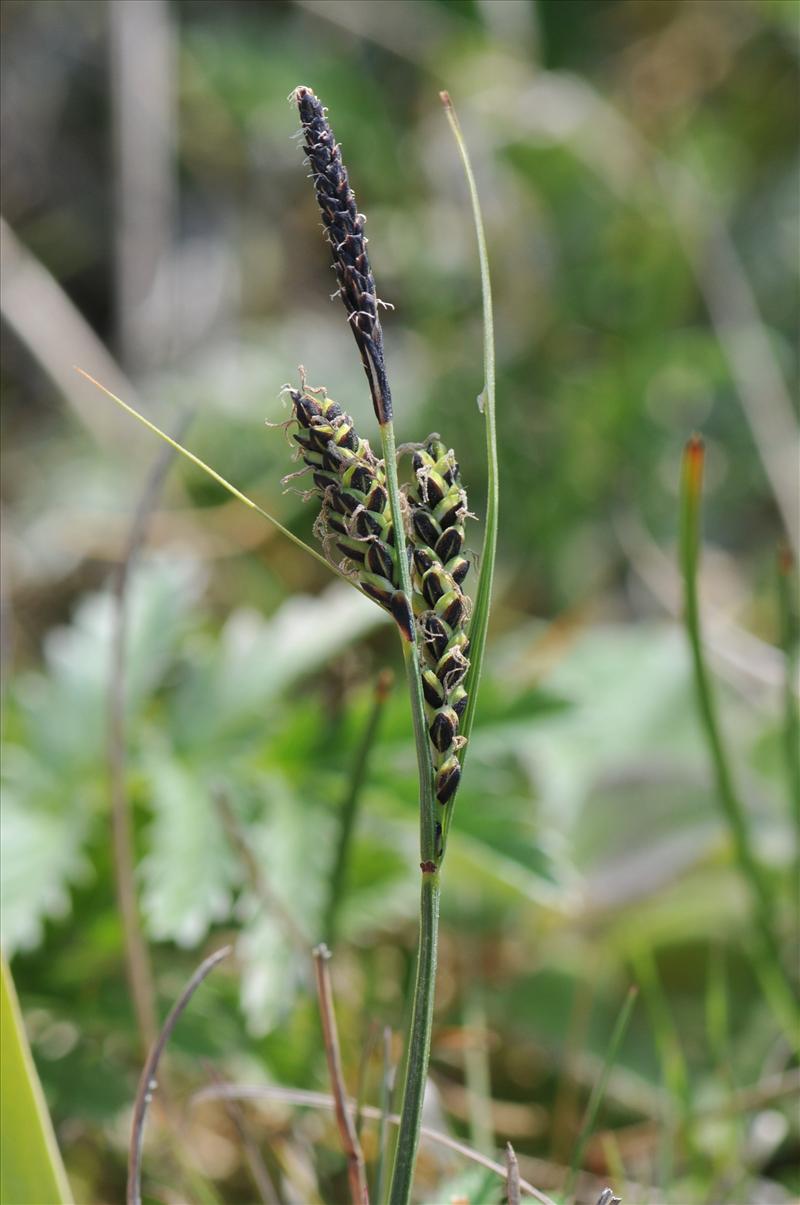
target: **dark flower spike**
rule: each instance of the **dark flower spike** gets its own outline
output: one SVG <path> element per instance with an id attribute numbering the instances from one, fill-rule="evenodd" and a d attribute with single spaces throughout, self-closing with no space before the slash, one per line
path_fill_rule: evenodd
<path id="1" fill-rule="evenodd" d="M 459 750 L 464 747 L 464 737 L 459 735 L 459 725 L 467 703 L 467 693 L 462 683 L 469 667 L 466 622 L 470 605 L 461 587 L 470 565 L 462 553 L 467 506 L 455 456 L 437 437 L 431 436 L 422 447 L 415 449 L 412 459 L 414 479 L 407 491 L 412 527 L 414 607 L 418 617 L 418 628 L 423 664 L 422 682 L 435 772 L 435 794 L 441 805 L 447 805 L 456 793 L 460 778 Z"/>
<path id="2" fill-rule="evenodd" d="M 348 174 L 322 104 L 310 88 L 301 85 L 292 93 L 300 115 L 305 146 L 327 237 L 331 247 L 339 289 L 366 373 L 378 422 L 382 425 L 392 419 L 392 401 L 385 369 L 382 331 L 378 315 L 378 301 L 375 283 L 367 253 L 367 240 L 364 234 L 365 218 L 358 211 L 354 194 L 349 184 Z"/>
<path id="3" fill-rule="evenodd" d="M 402 590 L 397 562 L 390 505 L 385 483 L 385 465 L 374 454 L 367 440 L 359 438 L 349 415 L 321 391 L 289 390 L 297 429 L 293 436 L 305 464 L 312 469 L 315 491 L 322 503 L 315 529 L 328 554 L 333 548 L 345 558 L 343 568 L 353 576 L 363 592 L 376 601 L 394 617 L 407 641 L 412 639 L 413 617 L 409 602 Z M 329 468 L 323 472 L 316 468 L 321 458 Z"/>

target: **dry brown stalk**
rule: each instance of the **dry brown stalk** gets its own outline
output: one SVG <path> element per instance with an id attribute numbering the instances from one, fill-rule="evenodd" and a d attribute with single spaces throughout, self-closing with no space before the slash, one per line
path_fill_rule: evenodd
<path id="1" fill-rule="evenodd" d="M 226 945 L 204 960 L 193 974 L 170 1011 L 150 1051 L 140 1076 L 134 1107 L 131 1130 L 126 1197 L 126 1205 L 141 1205 L 141 1178 L 143 1145 L 145 1125 L 148 1109 L 158 1085 L 157 1076 L 160 1060 L 176 1024 L 198 987 L 219 962 L 231 952 L 231 947 Z"/>
<path id="2" fill-rule="evenodd" d="M 345 1090 L 329 969 L 330 951 L 322 944 L 313 950 L 318 995 L 326 1055 L 335 1104 L 335 1113 L 343 1149 L 347 1160 L 348 1174 L 353 1205 L 369 1205 L 369 1200 L 364 1159 Z"/>
<path id="3" fill-rule="evenodd" d="M 507 1205 L 520 1205 L 521 1199 L 521 1190 L 519 1166 L 516 1155 L 510 1142 L 506 1144 L 507 1190 Z"/>
<path id="4" fill-rule="evenodd" d="M 235 1097 L 242 1100 L 271 1099 L 283 1101 L 302 1107 L 335 1108 L 334 1098 L 324 1093 L 288 1088 L 279 1085 L 225 1086 L 223 1091 L 215 1086 L 206 1087 L 193 1096 L 192 1105 L 206 1100 Z M 485 1156 L 459 1140 L 423 1125 L 420 1130 L 421 1137 L 431 1142 L 456 1153 L 476 1164 L 489 1170 L 505 1180 L 508 1172 L 501 1164 Z M 530 1157 L 525 1161 L 542 1173 L 546 1173 L 554 1185 L 563 1180 L 564 1168 L 547 1162 Z M 380 1121 L 384 1120 L 392 1126 L 398 1126 L 401 1120 L 398 1113 L 388 1113 L 377 1107 L 366 1105 L 361 1108 L 364 1118 Z M 520 1181 L 521 1192 L 533 1198 L 542 1205 L 557 1205 L 552 1198 L 521 1176 Z M 355 1104 L 349 1100 L 348 1109 L 354 1112 Z M 645 1191 L 644 1186 L 640 1186 L 640 1198 Z M 592 1187 L 597 1182 L 591 1178 Z"/>

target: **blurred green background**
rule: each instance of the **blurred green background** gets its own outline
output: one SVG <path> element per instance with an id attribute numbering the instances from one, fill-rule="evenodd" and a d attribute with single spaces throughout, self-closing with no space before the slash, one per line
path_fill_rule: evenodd
<path id="1" fill-rule="evenodd" d="M 173 1128 L 155 1114 L 145 1167 L 148 1201 L 257 1199 L 238 1127 L 248 1126 L 281 1202 L 344 1200 L 347 1180 L 330 1114 L 262 1098 L 234 1119 L 218 1101 L 189 1105 L 191 1093 L 214 1080 L 328 1090 L 308 960 L 302 950 L 323 934 L 340 809 L 380 668 L 400 665 L 386 618 L 183 460 L 155 481 L 160 445 L 73 371 L 77 363 L 185 442 L 296 532 L 310 539 L 315 507 L 280 481 L 293 467 L 286 437 L 282 385 L 305 370 L 375 435 L 363 373 L 338 302 L 288 93 L 309 83 L 327 105 L 367 226 L 384 319 L 399 442 L 437 431 L 457 450 L 480 544 L 484 491 L 480 293 L 472 224 L 459 159 L 437 97 L 447 87 L 460 113 L 483 200 L 496 303 L 501 516 L 497 585 L 487 672 L 445 872 L 442 948 L 428 1122 L 490 1152 L 510 1138 L 537 1187 L 557 1192 L 628 984 L 643 986 L 578 1182 L 578 1199 L 593 1202 L 607 1181 L 629 1202 L 790 1202 L 798 1190 L 797 1063 L 760 990 L 749 954 L 750 908 L 715 801 L 680 625 L 675 550 L 680 449 L 695 429 L 708 441 L 703 580 L 708 650 L 754 836 L 774 887 L 791 959 L 794 844 L 781 752 L 783 658 L 778 645 L 775 558 L 781 540 L 797 540 L 797 111 L 800 10 L 793 0 L 176 0 L 3 0 L 2 27 L 3 659 L 5 708 L 2 927 L 35 1055 L 78 1202 L 115 1202 L 122 1196 L 131 1103 L 142 1056 L 125 964 L 112 849 L 109 719 L 114 687 L 115 579 L 144 499 L 147 531 L 127 578 L 124 761 L 113 764 L 132 811 L 137 892 L 161 1017 L 202 955 L 231 938 L 236 953 L 202 989 L 176 1031 L 164 1073 Z M 381 1081 L 380 1029 L 391 1025 L 398 1057 L 416 934 L 417 836 L 410 714 L 398 684 L 382 717 L 337 914 L 333 969 L 348 1083 L 375 1104 Z M 419 1200 L 498 1202 L 503 1188 L 448 1152 L 422 1145 Z M 266 897 L 222 821 L 221 795 L 269 883 Z M 364 1149 L 374 1158 L 377 1132 L 365 1124 Z"/>

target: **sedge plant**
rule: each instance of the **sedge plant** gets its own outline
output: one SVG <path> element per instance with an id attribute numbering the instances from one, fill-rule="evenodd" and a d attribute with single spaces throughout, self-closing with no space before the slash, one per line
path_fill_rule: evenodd
<path id="1" fill-rule="evenodd" d="M 324 107 L 311 89 L 300 85 L 291 95 L 299 113 L 305 149 L 348 323 L 361 357 L 378 425 L 380 456 L 355 429 L 351 417 L 321 389 L 309 388 L 303 377 L 300 389 L 288 389 L 297 451 L 319 511 L 315 526 L 322 550 L 308 545 L 209 466 L 81 369 L 83 376 L 238 499 L 385 610 L 397 624 L 404 659 L 417 757 L 420 843 L 420 912 L 418 949 L 403 1067 L 402 1097 L 391 1179 L 381 1197 L 394 1205 L 406 1205 L 410 1199 L 429 1062 L 436 976 L 441 870 L 474 714 L 488 627 L 497 536 L 498 495 L 492 307 L 487 252 L 476 185 L 456 115 L 447 92 L 440 94 L 465 170 L 477 236 L 484 318 L 484 386 L 477 402 L 485 423 L 487 455 L 487 502 L 479 572 L 472 600 L 464 587 L 471 566 L 463 551 L 467 501 L 455 452 L 436 435 L 398 449 L 376 287 L 367 251 L 364 224 Z M 411 461 L 401 488 L 399 466 L 407 454 Z"/>
<path id="2" fill-rule="evenodd" d="M 380 433 L 382 458 L 356 433 L 351 418 L 321 390 L 290 390 L 297 430 L 294 435 L 320 505 L 317 533 L 329 558 L 365 593 L 391 613 L 397 623 L 406 668 L 418 764 L 420 831 L 420 932 L 402 1091 L 401 1117 L 389 1193 L 390 1205 L 406 1205 L 410 1197 L 429 1061 L 436 975 L 441 867 L 472 716 L 488 621 L 497 521 L 491 308 L 484 240 L 472 175 L 449 97 L 442 96 L 464 160 L 475 209 L 488 324 L 484 412 L 489 432 L 490 509 L 475 608 L 463 587 L 471 565 L 464 555 L 464 525 L 468 507 L 455 453 L 435 435 L 412 447 L 412 476 L 401 493 L 392 399 L 388 381 L 377 291 L 367 251 L 364 224 L 325 109 L 310 88 L 301 85 L 292 95 L 299 112 L 306 153 L 347 319 L 361 356 Z"/>

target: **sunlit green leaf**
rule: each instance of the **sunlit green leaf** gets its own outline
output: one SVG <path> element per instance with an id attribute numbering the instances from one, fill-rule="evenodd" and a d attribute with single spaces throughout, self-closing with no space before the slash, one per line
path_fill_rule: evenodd
<path id="1" fill-rule="evenodd" d="M 69 1205 L 72 1199 L 47 1108 L 25 1034 L 22 1018 L 9 968 L 3 957 L 0 961 L 1 994 L 0 999 L 0 1043 L 3 1047 L 0 1065 L 0 1109 L 3 1121 L 0 1137 L 0 1202 L 4 1205 Z"/>

